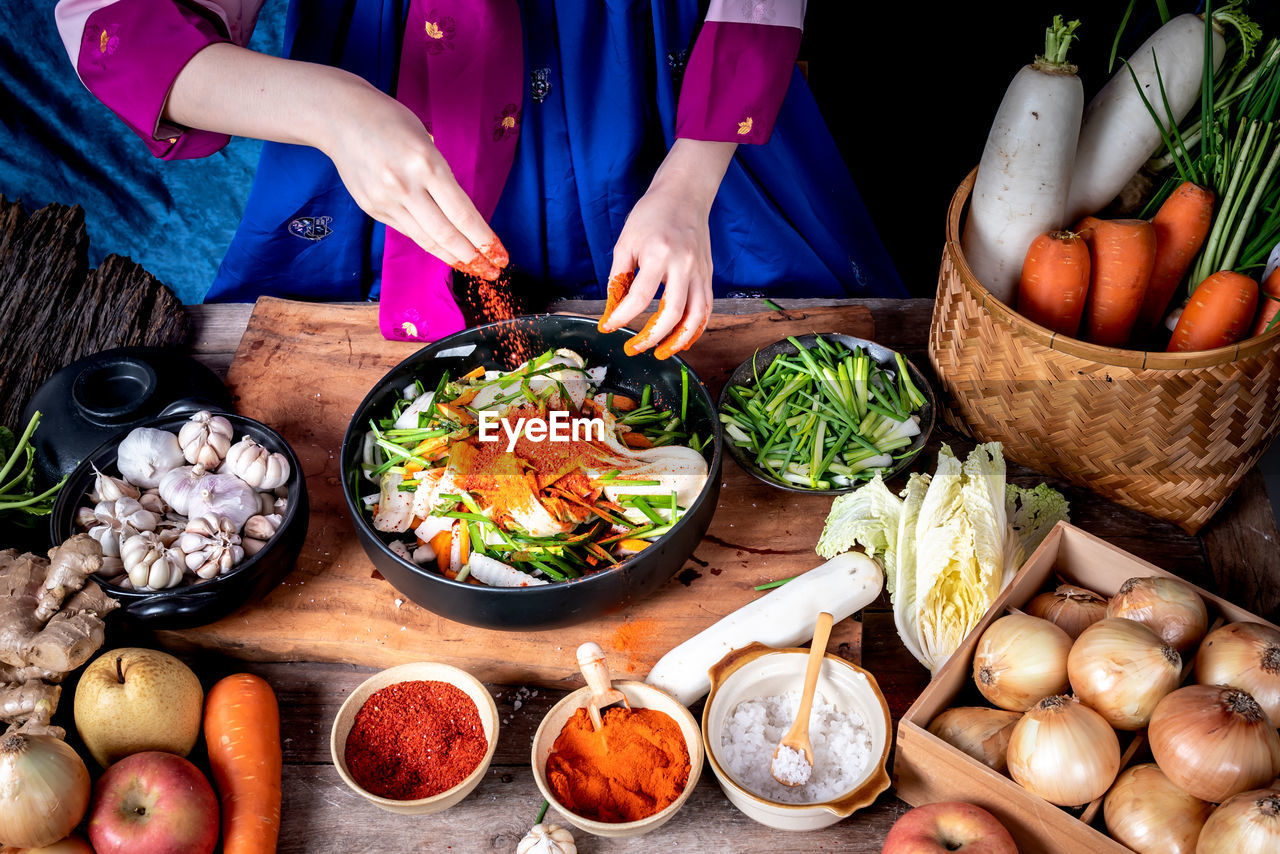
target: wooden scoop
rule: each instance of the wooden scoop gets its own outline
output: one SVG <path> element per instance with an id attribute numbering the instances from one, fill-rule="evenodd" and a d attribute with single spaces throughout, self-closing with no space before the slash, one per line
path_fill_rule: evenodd
<path id="1" fill-rule="evenodd" d="M 796 719 L 790 729 L 781 739 L 775 751 L 771 765 L 771 771 L 775 779 L 783 785 L 793 788 L 808 781 L 809 773 L 802 774 L 800 779 L 784 772 L 780 774 L 779 755 L 783 748 L 789 748 L 802 754 L 811 772 L 813 764 L 813 754 L 809 734 L 809 724 L 812 704 L 817 682 L 833 623 L 833 614 L 822 612 L 818 615 L 805 674 L 805 680 Z"/>
<path id="2" fill-rule="evenodd" d="M 622 692 L 611 686 L 610 674 L 604 660 L 604 654 L 598 643 L 588 642 L 581 645 L 577 651 L 577 661 L 592 695 L 588 702 L 587 709 L 595 730 L 599 731 L 602 726 L 601 714 L 608 707 L 621 703 L 623 707 L 630 709 L 629 704 Z"/>

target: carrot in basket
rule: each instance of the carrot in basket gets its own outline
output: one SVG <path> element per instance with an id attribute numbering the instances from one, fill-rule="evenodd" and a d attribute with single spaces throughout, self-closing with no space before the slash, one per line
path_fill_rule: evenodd
<path id="1" fill-rule="evenodd" d="M 1156 233 L 1156 260 L 1134 331 L 1135 339 L 1142 340 L 1159 326 L 1164 317 L 1174 293 L 1190 267 L 1208 235 L 1212 221 L 1215 197 L 1213 191 L 1191 182 L 1182 182 L 1163 203 L 1151 221 Z"/>
<path id="2" fill-rule="evenodd" d="M 1103 221 L 1098 217 L 1090 215 L 1081 218 L 1071 230 L 1082 238 L 1091 248 L 1094 232 L 1097 225 Z"/>
<path id="3" fill-rule="evenodd" d="M 1092 249 L 1092 274 L 1084 319 L 1085 339 L 1101 345 L 1119 347 L 1126 345 L 1138 316 L 1154 263 L 1156 251 L 1155 231 L 1151 224 L 1143 220 L 1127 219 L 1123 220 L 1102 220 L 1093 226 Z"/>
<path id="4" fill-rule="evenodd" d="M 1089 286 L 1091 264 L 1088 246 L 1080 236 L 1071 231 L 1055 231 L 1037 237 L 1032 241 L 1023 264 L 1018 289 L 1017 309 L 1025 317 L 1033 322 L 1059 333 L 1073 337 L 1077 335 Z"/>
<path id="5" fill-rule="evenodd" d="M 222 806 L 223 853 L 228 854 L 267 854 L 276 850 L 280 822 L 282 761 L 279 730 L 279 710 L 274 692 L 264 680 L 251 674 L 240 673 L 223 678 L 208 692 L 205 705 L 204 730 L 210 767 Z"/>
<path id="6" fill-rule="evenodd" d="M 1258 298 L 1258 283 L 1251 278 L 1231 271 L 1219 271 L 1209 276 L 1194 290 L 1177 323 L 1168 346 L 1168 352 L 1185 352 L 1206 350 L 1233 344 L 1242 338 L 1254 316 Z"/>
<path id="7" fill-rule="evenodd" d="M 1280 267 L 1276 268 L 1264 281 L 1261 287 L 1258 315 L 1250 337 L 1255 337 L 1267 331 L 1277 313 L 1280 313 Z"/>

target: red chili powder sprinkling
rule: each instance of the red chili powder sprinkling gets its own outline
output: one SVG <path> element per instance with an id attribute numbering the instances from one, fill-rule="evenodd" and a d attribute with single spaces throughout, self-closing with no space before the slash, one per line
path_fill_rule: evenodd
<path id="1" fill-rule="evenodd" d="M 372 794 L 394 800 L 414 800 L 439 794 L 461 783 L 480 763 L 489 747 L 475 702 L 458 687 L 439 681 L 410 681 L 391 685 L 372 694 L 357 713 L 346 742 L 345 758 L 348 769 L 357 784 Z"/>
<path id="2" fill-rule="evenodd" d="M 489 281 L 481 277 L 471 276 L 471 285 L 479 300 L 481 314 L 486 322 L 513 320 L 516 316 L 511 290 L 511 276 L 505 268 L 495 281 Z M 514 367 L 531 359 L 540 353 L 533 346 L 528 332 L 518 322 L 499 330 L 496 337 L 495 348 L 509 367 Z"/>

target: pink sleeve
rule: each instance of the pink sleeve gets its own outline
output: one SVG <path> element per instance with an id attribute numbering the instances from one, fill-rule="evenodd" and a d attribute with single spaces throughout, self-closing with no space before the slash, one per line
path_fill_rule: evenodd
<path id="1" fill-rule="evenodd" d="M 679 138 L 758 144 L 767 142 L 789 83 L 800 45 L 805 7 L 805 0 L 713 0 L 684 72 L 677 112 L 675 136 Z"/>
<path id="2" fill-rule="evenodd" d="M 230 136 L 169 125 L 160 117 L 174 79 L 194 54 L 210 44 L 232 41 L 229 30 L 236 30 L 236 41 L 247 41 L 259 4 L 233 3 L 239 13 L 242 6 L 253 11 L 246 24 L 241 16 L 228 21 L 227 10 L 218 1 L 185 3 L 178 0 L 62 0 L 55 11 L 60 32 L 83 84 L 141 138 L 153 155 L 165 159 L 195 158 L 212 154 L 226 145 Z"/>

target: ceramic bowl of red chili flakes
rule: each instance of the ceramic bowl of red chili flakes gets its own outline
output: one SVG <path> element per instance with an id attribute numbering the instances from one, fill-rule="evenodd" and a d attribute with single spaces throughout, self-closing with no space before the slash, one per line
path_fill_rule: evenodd
<path id="1" fill-rule="evenodd" d="M 499 721 L 496 704 L 484 685 L 465 671 L 441 663 L 419 662 L 396 666 L 375 674 L 355 689 L 340 708 L 330 733 L 333 763 L 344 783 L 367 800 L 388 812 L 425 815 L 442 811 L 465 799 L 477 786 L 491 763 L 497 742 Z"/>

